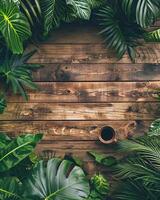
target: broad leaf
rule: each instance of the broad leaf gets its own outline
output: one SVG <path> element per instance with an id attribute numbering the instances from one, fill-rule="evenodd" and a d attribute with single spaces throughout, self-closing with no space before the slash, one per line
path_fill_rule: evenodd
<path id="1" fill-rule="evenodd" d="M 108 167 L 112 166 L 118 163 L 117 162 L 117 161 L 115 157 L 111 156 L 106 156 L 105 154 L 101 154 L 93 151 L 88 152 L 90 155 L 94 157 L 95 161 L 100 164 L 102 164 Z"/>
<path id="2" fill-rule="evenodd" d="M 66 3 L 69 9 L 70 5 L 71 6 L 73 10 L 71 13 L 72 16 L 76 19 L 76 18 L 80 19 L 89 20 L 90 18 L 91 12 L 91 8 L 89 4 L 86 0 L 66 0 Z"/>
<path id="3" fill-rule="evenodd" d="M 23 41 L 27 39 L 31 36 L 31 33 L 29 24 L 27 20 L 23 14 L 20 11 L 17 5 L 11 0 L 5 0 L 7 1 L 0 0 L 0 30 L 8 46 L 12 51 L 13 53 L 17 54 L 21 54 L 23 51 Z"/>
<path id="4" fill-rule="evenodd" d="M 26 191 L 25 196 L 32 199 L 39 200 L 43 199 L 48 200 L 83 200 L 88 197 L 89 193 L 89 185 L 84 173 L 80 167 L 75 166 L 70 162 L 65 160 L 61 161 L 60 159 L 54 159 L 48 160 L 47 166 L 45 166 L 45 162 L 41 160 L 33 170 L 31 177 L 26 181 Z"/>
<path id="5" fill-rule="evenodd" d="M 22 95 L 25 100 L 28 100 L 28 96 L 25 89 L 27 88 L 36 89 L 37 89 L 37 85 L 32 81 L 32 71 L 40 67 L 40 65 L 30 64 L 26 64 L 25 62 L 32 56 L 32 52 L 27 54 L 26 54 L 18 56 L 19 55 L 14 55 L 7 57 L 4 60 L 2 65 L 0 65 L 0 75 L 1 77 L 0 82 L 6 90 L 6 91 L 11 90 L 12 90 L 14 94 L 18 94 Z"/>
<path id="6" fill-rule="evenodd" d="M 36 145 L 42 138 L 42 134 L 33 135 L 29 134 L 25 135 L 23 135 L 16 138 L 9 143 L 5 148 L 1 149 L 0 154 L 0 172 L 4 172 L 7 171 L 12 168 L 18 164 L 29 155 L 32 153 Z"/>

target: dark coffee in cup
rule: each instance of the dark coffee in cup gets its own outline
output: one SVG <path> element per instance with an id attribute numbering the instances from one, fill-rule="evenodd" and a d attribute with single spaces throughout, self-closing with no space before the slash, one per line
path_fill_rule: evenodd
<path id="1" fill-rule="evenodd" d="M 117 141 L 116 136 L 116 132 L 112 127 L 108 126 L 105 126 L 101 128 L 99 138 L 101 142 L 105 144 L 109 144 L 113 143 Z"/>

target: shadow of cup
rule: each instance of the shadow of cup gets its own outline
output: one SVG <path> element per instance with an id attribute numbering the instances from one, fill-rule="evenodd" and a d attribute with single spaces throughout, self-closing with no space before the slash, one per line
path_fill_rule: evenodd
<path id="1" fill-rule="evenodd" d="M 101 128 L 100 131 L 99 136 L 99 140 L 104 144 L 112 144 L 117 142 L 117 135 L 116 131 L 111 127 L 109 126 L 105 126 Z"/>

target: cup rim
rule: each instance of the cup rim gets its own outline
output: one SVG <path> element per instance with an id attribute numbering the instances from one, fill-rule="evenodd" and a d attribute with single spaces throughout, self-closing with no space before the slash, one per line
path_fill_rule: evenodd
<path id="1" fill-rule="evenodd" d="M 112 127 L 107 125 L 102 127 L 101 128 L 99 134 L 99 139 L 102 143 L 107 144 L 111 144 L 117 142 L 117 137 L 116 139 L 117 134 L 117 131 Z M 102 130 L 105 128 L 109 128 L 113 130 L 113 137 L 109 140 L 104 140 L 102 137 Z"/>

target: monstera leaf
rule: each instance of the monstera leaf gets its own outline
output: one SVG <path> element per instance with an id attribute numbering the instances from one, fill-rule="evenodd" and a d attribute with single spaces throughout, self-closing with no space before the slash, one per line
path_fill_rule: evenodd
<path id="1" fill-rule="evenodd" d="M 73 163 L 66 160 L 61 161 L 60 159 L 55 158 L 48 161 L 47 166 L 45 166 L 45 162 L 44 161 L 40 161 L 34 168 L 30 178 L 26 181 L 25 186 L 26 190 L 25 195 L 25 197 L 36 200 L 42 200 L 40 199 L 51 200 L 83 200 L 88 197 L 89 193 L 89 185 L 84 173 L 80 167 L 74 166 L 73 167 Z"/>
<path id="2" fill-rule="evenodd" d="M 0 199 L 3 200 L 22 200 L 22 199 L 18 194 L 20 193 L 19 189 L 20 191 L 20 184 L 17 178 L 2 178 L 4 179 L 0 179 Z"/>
<path id="3" fill-rule="evenodd" d="M 42 138 L 42 134 L 33 135 L 29 134 L 20 136 L 10 141 L 9 142 L 9 138 L 4 136 L 2 133 L 0 136 L 0 143 L 3 147 L 4 148 L 0 148 L 0 172 L 5 172 L 14 167 L 18 164 L 24 159 L 31 154 L 34 149 L 36 145 Z"/>
<path id="4" fill-rule="evenodd" d="M 5 0 L 7 1 L 0 0 L 0 31 L 2 34 L 7 44 L 7 45 L 14 54 L 21 54 L 23 51 L 23 44 L 24 40 L 28 39 L 29 36 L 31 36 L 31 33 L 29 24 L 26 18 L 20 11 L 16 3 L 12 0 Z"/>

